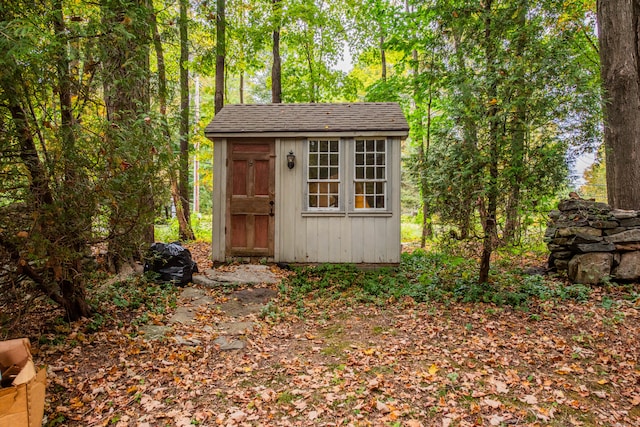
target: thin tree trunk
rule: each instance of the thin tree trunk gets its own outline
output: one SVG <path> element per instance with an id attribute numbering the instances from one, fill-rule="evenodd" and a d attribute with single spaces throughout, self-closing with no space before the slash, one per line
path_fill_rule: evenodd
<path id="1" fill-rule="evenodd" d="M 488 139 L 489 147 L 489 156 L 488 163 L 489 181 L 487 187 L 487 212 L 483 222 L 484 226 L 484 233 L 479 275 L 479 283 L 488 283 L 491 258 L 494 246 L 494 237 L 497 227 L 496 219 L 498 191 L 497 187 L 499 154 L 498 149 L 498 134 L 499 130 L 498 115 L 496 72 L 494 43 L 492 39 L 492 23 L 491 19 L 492 7 L 492 0 L 486 0 L 484 13 L 485 35 L 486 77 L 490 81 L 487 90 L 487 96 L 490 103 L 486 113 L 489 129 Z"/>
<path id="2" fill-rule="evenodd" d="M 387 68 L 386 53 L 384 45 L 385 39 L 384 35 L 381 35 L 380 38 L 379 45 L 381 61 L 381 78 L 382 80 L 386 80 L 387 76 Z"/>
<path id="3" fill-rule="evenodd" d="M 158 72 L 158 95 L 159 107 L 162 124 L 162 131 L 164 135 L 166 143 L 165 149 L 170 158 L 173 158 L 173 149 L 171 143 L 171 134 L 168 123 L 167 114 L 167 92 L 166 69 L 162 42 L 158 31 L 156 18 L 155 15 L 151 17 L 151 22 L 153 34 L 153 39 L 157 62 Z M 168 173 L 170 184 L 170 190 L 172 198 L 176 211 L 176 216 L 180 230 L 191 230 L 191 227 L 184 214 L 182 201 L 180 195 L 178 181 L 175 170 L 170 166 Z"/>
<path id="4" fill-rule="evenodd" d="M 225 37 L 226 26 L 225 17 L 225 0 L 217 0 L 216 5 L 216 56 L 215 79 L 215 86 L 214 109 L 216 114 L 223 108 L 224 104 L 225 82 L 225 58 L 226 54 Z"/>
<path id="5" fill-rule="evenodd" d="M 199 140 L 196 139 L 194 147 L 193 170 L 193 212 L 200 212 L 200 190 L 199 167 L 199 159 L 198 155 L 200 147 Z M 200 121 L 200 81 L 199 76 L 197 73 L 194 78 L 194 122 L 198 125 Z"/>
<path id="6" fill-rule="evenodd" d="M 463 192 L 460 209 L 461 215 L 458 222 L 458 227 L 460 232 L 459 239 L 464 240 L 469 239 L 474 208 L 474 193 L 478 187 L 477 182 L 477 177 L 479 172 L 475 166 L 471 176 L 472 182 L 467 182 L 464 187 L 466 191 Z M 478 156 L 478 130 L 476 121 L 472 115 L 465 111 L 462 116 L 463 139 L 462 143 L 463 153 L 470 162 Z M 460 35 L 454 31 L 453 36 L 456 59 L 456 63 L 458 71 L 466 75 L 467 71 L 464 54 L 460 46 Z M 464 99 L 470 99 L 471 95 L 466 81 L 462 86 L 463 95 Z"/>
<path id="7" fill-rule="evenodd" d="M 188 0 L 180 0 L 179 6 L 180 12 L 180 101 L 180 141 L 179 186 L 180 202 L 184 217 L 184 222 L 179 222 L 179 236 L 180 240 L 195 240 L 195 236 L 190 224 L 190 203 L 189 174 L 189 115 L 190 111 L 189 94 L 188 62 L 189 58 L 188 43 L 188 22 L 187 18 Z"/>
<path id="8" fill-rule="evenodd" d="M 426 117 L 427 121 L 425 128 L 426 132 L 418 148 L 419 149 L 418 156 L 420 170 L 419 174 L 420 178 L 420 191 L 422 202 L 422 222 L 421 247 L 424 248 L 427 240 L 433 238 L 433 230 L 431 222 L 431 207 L 427 197 L 429 190 L 427 176 L 428 160 L 431 138 L 431 128 L 433 93 L 432 78 L 429 83 Z M 414 98 L 417 100 L 420 96 L 419 86 L 417 81 L 419 72 L 419 60 L 417 51 L 413 50 L 412 54 L 414 62 Z"/>
<path id="9" fill-rule="evenodd" d="M 277 22 L 277 23 L 273 31 L 273 42 L 272 51 L 273 61 L 271 74 L 272 86 L 272 103 L 282 103 L 281 70 L 280 41 L 280 30 L 281 8 L 281 0 L 272 0 L 273 9 L 273 13 Z"/>
<path id="10" fill-rule="evenodd" d="M 67 53 L 66 29 L 64 21 L 62 0 L 56 0 L 54 4 L 53 25 L 59 45 L 57 57 L 58 90 L 59 94 L 61 123 L 60 132 L 64 165 L 64 175 L 65 191 L 70 192 L 69 196 L 64 198 L 62 207 L 64 219 L 44 232 L 49 235 L 52 231 L 65 237 L 66 242 L 64 252 L 71 250 L 72 254 L 63 257 L 64 262 L 57 266 L 61 273 L 59 283 L 61 302 L 69 319 L 76 320 L 82 317 L 89 317 L 91 310 L 86 300 L 85 286 L 81 258 L 86 248 L 86 243 L 89 238 L 87 234 L 91 228 L 91 216 L 92 210 L 90 206 L 79 206 L 91 198 L 81 196 L 86 189 L 86 180 L 80 166 L 74 161 L 76 149 L 76 145 L 69 66 L 69 59 Z M 60 257 L 50 253 L 50 260 L 56 260 Z M 54 242 L 59 241 L 59 235 L 48 239 Z M 54 243 L 50 250 L 57 252 L 58 246 Z"/>
<path id="11" fill-rule="evenodd" d="M 516 104 L 512 125 L 514 129 L 510 150 L 511 158 L 509 168 L 511 181 L 505 216 L 504 239 L 509 243 L 515 243 L 517 236 L 517 232 L 520 228 L 521 183 L 524 172 L 524 160 L 526 141 L 527 94 L 526 81 L 523 74 L 524 68 L 523 64 L 518 64 L 516 81 L 514 83 L 515 95 L 514 100 Z M 524 56 L 527 40 L 527 33 L 524 29 L 526 25 L 526 18 L 528 11 L 528 0 L 521 0 L 518 16 L 518 25 L 522 30 L 516 44 L 515 62 Z"/>

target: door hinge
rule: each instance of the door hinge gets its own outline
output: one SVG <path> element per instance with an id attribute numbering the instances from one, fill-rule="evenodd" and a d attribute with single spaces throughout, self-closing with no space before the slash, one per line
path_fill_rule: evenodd
<path id="1" fill-rule="evenodd" d="M 224 232 L 225 236 L 227 233 L 227 228 L 225 225 Z"/>

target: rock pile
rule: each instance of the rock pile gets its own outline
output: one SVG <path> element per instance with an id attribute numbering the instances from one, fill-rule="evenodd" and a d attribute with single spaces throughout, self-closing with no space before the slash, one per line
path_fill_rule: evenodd
<path id="1" fill-rule="evenodd" d="M 567 270 L 569 279 L 574 283 L 597 284 L 610 279 L 618 281 L 634 281 L 640 279 L 640 211 L 611 209 L 608 204 L 580 199 L 568 199 L 560 202 L 557 210 L 549 212 L 550 222 L 545 234 L 545 241 L 550 252 L 549 267 L 558 271 Z"/>

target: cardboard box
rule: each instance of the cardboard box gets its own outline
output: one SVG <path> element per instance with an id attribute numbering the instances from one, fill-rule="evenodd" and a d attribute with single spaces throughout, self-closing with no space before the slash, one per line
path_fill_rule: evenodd
<path id="1" fill-rule="evenodd" d="M 0 371 L 3 375 L 2 384 L 12 381 L 5 387 L 0 388 L 0 427 L 41 427 L 44 410 L 44 403 L 46 383 L 46 369 L 37 371 L 33 362 L 30 350 L 30 343 L 28 339 L 24 338 L 0 342 Z"/>

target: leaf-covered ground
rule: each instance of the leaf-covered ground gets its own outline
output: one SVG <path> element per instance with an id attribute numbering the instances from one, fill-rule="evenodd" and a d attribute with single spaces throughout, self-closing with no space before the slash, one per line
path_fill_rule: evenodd
<path id="1" fill-rule="evenodd" d="M 412 298 L 391 299 L 382 303 L 362 302 L 348 292 L 327 298 L 304 298 L 294 303 L 282 297 L 252 318 L 259 326 L 246 334 L 247 349 L 222 353 L 214 343 L 218 323 L 228 320 L 215 304 L 198 310 L 194 326 L 175 326 L 176 333 L 200 344 L 193 347 L 171 341 L 148 341 L 138 332 L 141 322 L 162 323 L 175 307 L 175 291 L 158 291 L 154 297 L 154 310 L 149 311 L 149 303 L 115 303 L 111 318 L 95 319 L 31 331 L 36 362 L 48 365 L 49 377 L 46 404 L 47 426 L 188 426 L 192 425 L 305 426 L 317 425 L 392 426 L 640 426 L 640 300 L 610 288 L 596 288 L 586 302 L 546 300 L 524 310 L 483 303 L 435 302 L 416 303 Z M 206 291 L 221 304 L 229 297 L 224 289 Z"/>

